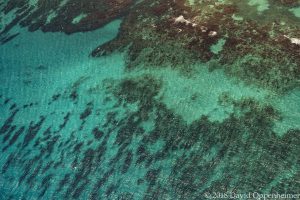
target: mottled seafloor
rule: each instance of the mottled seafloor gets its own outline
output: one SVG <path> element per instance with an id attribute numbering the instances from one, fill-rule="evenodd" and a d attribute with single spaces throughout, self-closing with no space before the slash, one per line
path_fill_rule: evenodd
<path id="1" fill-rule="evenodd" d="M 239 194 L 287 194 L 300 194 L 300 0 L 222 0 L 217 1 L 183 0 L 57 0 L 53 1 L 37 0 L 5 0 L 0 3 L 0 200 L 80 199 L 85 200 L 111 199 L 126 200 L 209 199 L 217 195 L 228 194 L 237 199 Z"/>

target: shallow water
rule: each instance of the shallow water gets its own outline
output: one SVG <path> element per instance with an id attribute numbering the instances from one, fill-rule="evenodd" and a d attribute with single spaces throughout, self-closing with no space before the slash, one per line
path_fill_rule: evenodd
<path id="1" fill-rule="evenodd" d="M 299 135 L 300 131 L 300 88 L 296 87 L 284 93 L 278 93 L 266 87 L 242 81 L 217 65 L 212 70 L 212 63 L 199 61 L 190 64 L 188 74 L 169 65 L 149 67 L 142 65 L 132 69 L 127 68 L 130 46 L 100 57 L 92 57 L 91 52 L 100 45 L 117 38 L 124 19 L 117 19 L 93 31 L 75 33 L 68 35 L 59 32 L 45 33 L 40 30 L 32 32 L 17 25 L 10 31 L 20 33 L 16 38 L 0 46 L 0 199 L 156 199 L 209 199 L 216 193 L 246 194 L 250 192 L 267 193 L 290 193 L 297 194 L 300 188 Z M 246 4 L 256 8 L 259 13 L 263 12 L 273 6 L 267 1 L 251 1 Z M 226 44 L 226 35 L 208 48 L 217 56 Z M 86 17 L 83 12 L 72 21 L 77 23 Z M 299 8 L 289 9 L 297 18 Z M 9 12 L 2 21 L 10 21 Z M 196 1 L 189 1 L 194 5 Z"/>

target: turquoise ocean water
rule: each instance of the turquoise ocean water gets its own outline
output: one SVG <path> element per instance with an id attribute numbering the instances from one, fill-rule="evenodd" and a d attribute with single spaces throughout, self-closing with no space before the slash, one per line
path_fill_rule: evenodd
<path id="1" fill-rule="evenodd" d="M 104 57 L 94 58 L 89 55 L 97 46 L 113 39 L 117 36 L 122 19 L 117 19 L 94 31 L 67 35 L 63 33 L 45 33 L 41 31 L 30 32 L 25 28 L 16 28 L 20 35 L 11 41 L 0 46 L 0 200 L 70 199 L 207 199 L 206 195 L 215 192 L 233 191 L 236 187 L 239 193 L 254 192 L 264 193 L 279 192 L 299 193 L 300 187 L 299 138 L 300 120 L 300 89 L 296 88 L 282 95 L 243 82 L 229 76 L 221 69 L 211 71 L 207 64 L 199 62 L 193 64 L 193 76 L 186 76 L 170 67 L 160 68 L 138 68 L 130 71 L 126 70 L 126 53 L 117 51 Z M 269 105 L 275 107 L 281 115 L 271 119 L 263 117 L 264 109 L 262 105 Z M 217 54 L 227 40 L 221 40 L 217 44 L 211 47 L 211 51 Z M 268 5 L 250 1 L 254 5 L 259 4 L 259 10 L 267 9 Z M 248 99 L 259 102 L 259 106 L 253 104 Z M 237 103 L 245 100 L 247 106 Z"/>
<path id="2" fill-rule="evenodd" d="M 2 138 L 1 148 L 6 150 L 2 151 L 0 160 L 2 168 L 0 183 L 0 199 L 5 199 L 13 194 L 12 199 L 22 198 L 29 199 L 41 199 L 37 196 L 46 187 L 47 191 L 43 199 L 61 199 L 55 192 L 58 183 L 65 174 L 74 173 L 80 169 L 72 164 L 74 158 L 72 154 L 74 146 L 67 146 L 73 143 L 81 144 L 81 142 L 95 140 L 91 132 L 94 127 L 102 125 L 105 121 L 105 116 L 113 107 L 112 103 L 104 104 L 105 95 L 102 83 L 105 79 L 118 79 L 123 75 L 124 61 L 122 55 L 118 54 L 102 59 L 94 59 L 89 57 L 89 53 L 98 45 L 107 41 L 116 36 L 121 21 L 117 20 L 98 30 L 82 34 L 80 33 L 69 36 L 62 33 L 43 33 L 39 31 L 31 33 L 24 29 L 19 37 L 12 42 L 0 47 L 1 63 L 1 113 L 2 135 L 6 128 L 16 127 L 16 132 L 24 129 L 23 135 L 14 134 L 6 135 L 6 139 Z M 44 182 L 44 186 L 38 185 L 32 185 L 27 181 L 21 181 L 20 178 L 30 171 L 39 169 L 39 173 L 48 165 L 58 163 L 63 163 L 60 170 L 54 170 L 46 178 L 36 174 L 30 178 L 35 181 Z M 82 121 L 80 118 L 84 111 L 91 108 L 92 112 L 90 119 Z M 78 151 L 83 152 L 96 145 L 94 141 L 89 147 L 83 145 L 78 147 Z M 39 163 L 31 162 L 47 152 L 50 154 Z M 99 171 L 106 171 L 109 167 L 108 163 L 97 166 Z M 39 148 L 35 149 L 36 144 L 31 139 L 40 138 Z M 11 106 L 16 105 L 16 114 L 12 117 Z M 73 101 L 70 96 L 72 92 L 76 92 L 77 99 Z M 9 161 L 15 162 L 6 169 L 5 167 Z M 12 124 L 5 125 L 11 116 Z M 112 148 L 109 153 L 113 155 L 116 150 Z M 55 95 L 59 96 L 57 101 L 53 102 Z M 44 137 L 53 139 L 42 141 Z M 78 155 L 77 160 L 80 160 L 82 155 Z M 124 191 L 129 190 L 124 184 Z M 27 166 L 27 172 L 22 170 Z"/>

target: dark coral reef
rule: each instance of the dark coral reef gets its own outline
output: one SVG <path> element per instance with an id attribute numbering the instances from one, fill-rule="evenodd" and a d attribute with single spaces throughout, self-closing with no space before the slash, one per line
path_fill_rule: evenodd
<path id="1" fill-rule="evenodd" d="M 4 28 L 0 34 L 7 33 L 11 28 L 17 24 L 28 27 L 31 32 L 41 28 L 43 31 L 52 32 L 61 31 L 69 34 L 81 31 L 89 31 L 94 30 L 100 27 L 116 18 L 121 16 L 128 11 L 133 2 L 132 0 L 90 0 L 83 1 L 79 0 L 55 0 L 51 1 L 39 0 L 10 0 L 5 4 L 3 5 L 1 10 L 5 15 L 13 10 L 16 14 L 15 18 L 8 24 Z"/>
<path id="2" fill-rule="evenodd" d="M 24 126 L 19 126 L 15 121 L 16 116 L 23 110 L 17 105 L 0 129 L 0 135 L 2 139 L 2 153 L 8 153 L 7 160 L 1 168 L 3 175 L 7 181 L 7 172 L 17 169 L 22 173 L 18 176 L 18 184 L 30 186 L 23 195 L 24 199 L 31 188 L 38 187 L 39 200 L 51 194 L 51 198 L 70 199 L 202 199 L 209 199 L 218 193 L 232 195 L 244 194 L 254 192 L 261 194 L 267 193 L 293 194 L 300 189 L 299 154 L 300 148 L 299 130 L 289 130 L 283 137 L 278 137 L 272 130 L 273 122 L 281 116 L 272 106 L 260 103 L 250 98 L 237 101 L 225 95 L 219 98 L 220 104 L 232 104 L 235 112 L 222 122 L 211 122 L 205 115 L 188 125 L 182 117 L 177 115 L 157 98 L 162 85 L 160 80 L 146 74 L 142 76 L 117 80 L 109 80 L 104 83 L 107 99 L 105 104 L 99 105 L 89 102 L 81 112 L 67 113 L 59 118 L 62 124 L 52 124 L 48 125 L 50 116 L 42 116 Z M 105 115 L 104 121 L 89 128 L 86 122 L 99 119 L 96 113 L 97 107 L 112 103 L 112 108 Z M 62 133 L 66 133 L 66 129 L 75 118 L 80 119 L 83 123 L 73 132 L 67 139 Z M 11 194 L 11 199 L 15 199 L 19 194 Z M 60 104 L 61 99 L 56 99 L 52 102 Z M 76 91 L 80 94 L 78 98 L 82 98 L 81 91 Z M 79 139 L 84 134 L 85 140 Z M 69 98 L 69 103 L 75 103 Z M 130 180 L 130 185 L 125 184 Z"/>
<path id="3" fill-rule="evenodd" d="M 92 52 L 92 56 L 101 56 L 121 48 L 128 47 L 128 68 L 136 67 L 140 65 L 149 66 L 170 66 L 185 71 L 196 61 L 207 62 L 217 60 L 220 68 L 224 68 L 229 75 L 250 83 L 281 93 L 299 86 L 300 64 L 300 45 L 291 41 L 300 37 L 300 20 L 290 12 L 288 8 L 299 6 L 299 2 L 291 1 L 271 1 L 272 8 L 265 13 L 257 13 L 256 8 L 248 5 L 246 1 L 226 1 L 222 3 L 214 1 L 200 1 L 191 7 L 184 0 L 172 1 L 156 1 L 146 0 L 133 8 L 122 23 L 119 35 L 116 39 L 99 47 Z M 218 54 L 211 51 L 211 46 L 217 43 L 220 39 L 224 39 L 225 43 Z M 251 10 L 245 13 L 245 9 Z M 247 14 L 252 10 L 251 15 Z M 280 8 L 281 12 L 276 12 Z"/>
<path id="4" fill-rule="evenodd" d="M 265 90 L 273 94 L 282 95 L 298 87 L 300 83 L 300 48 L 299 44 L 300 32 L 300 20 L 288 10 L 299 6 L 298 0 L 269 0 L 269 9 L 262 11 L 242 0 L 229 0 L 221 1 L 209 0 L 198 1 L 191 5 L 185 0 L 103 1 L 45 1 L 39 0 L 36 7 L 30 7 L 29 1 L 22 0 L 18 1 L 9 0 L 3 7 L 2 11 L 6 13 L 14 9 L 20 14 L 1 31 L 7 34 L 14 24 L 28 26 L 29 30 L 58 31 L 70 33 L 95 29 L 119 16 L 124 16 L 118 35 L 115 39 L 96 48 L 90 55 L 97 57 L 107 56 L 117 51 L 126 52 L 126 70 L 120 79 L 107 79 L 101 83 L 101 91 L 104 97 L 91 98 L 86 91 L 92 92 L 98 89 L 94 84 L 84 85 L 87 78 L 83 76 L 71 86 L 60 93 L 55 93 L 49 101 L 49 106 L 71 105 L 70 111 L 61 114 L 61 110 L 33 119 L 26 119 L 28 123 L 19 124 L 17 120 L 21 113 L 37 107 L 37 104 L 16 105 L 13 100 L 0 95 L 0 102 L 4 109 L 10 109 L 10 113 L 0 128 L 1 150 L 7 157 L 0 170 L 6 181 L 17 179 L 18 185 L 27 186 L 24 194 L 10 194 L 9 199 L 26 198 L 33 188 L 38 188 L 38 200 L 49 196 L 53 199 L 184 199 L 210 199 L 219 194 L 227 193 L 233 195 L 255 192 L 259 194 L 294 194 L 300 190 L 300 129 L 290 129 L 280 136 L 274 130 L 274 124 L 282 119 L 282 114 L 273 104 L 250 97 L 236 99 L 225 93 L 219 96 L 218 105 L 232 107 L 232 112 L 222 121 L 214 121 L 203 115 L 190 123 L 182 116 L 173 111 L 164 101 L 164 76 L 155 76 L 156 69 L 174 71 L 187 79 L 204 74 L 195 74 L 198 67 L 208 67 L 210 71 L 223 70 L 228 77 Z M 57 14 L 46 24 L 49 11 Z M 206 101 L 203 109 L 211 103 Z M 200 95 L 191 98 L 206 98 Z M 10 175 L 19 172 L 18 176 Z"/>

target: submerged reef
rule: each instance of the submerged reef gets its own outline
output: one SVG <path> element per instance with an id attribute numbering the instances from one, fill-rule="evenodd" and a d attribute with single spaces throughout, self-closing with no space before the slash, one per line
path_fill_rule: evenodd
<path id="1" fill-rule="evenodd" d="M 128 11 L 128 8 L 132 5 L 133 1 L 131 0 L 88 0 L 84 1 L 78 0 L 55 0 L 51 1 L 37 0 L 9 0 L 1 5 L 1 12 L 7 14 L 11 12 L 15 14 L 12 20 L 7 23 L 4 21 L 0 35 L 6 33 L 17 24 L 23 27 L 28 27 L 29 31 L 34 31 L 40 29 L 46 32 L 55 32 L 60 31 L 69 34 L 76 32 L 94 30 L 102 26 L 116 18 L 121 16 Z"/>
<path id="2" fill-rule="evenodd" d="M 294 171 L 295 175 L 289 176 L 289 172 L 293 171 L 292 166 L 299 166 L 299 161 L 297 157 L 300 141 L 298 136 L 299 130 L 291 130 L 282 138 L 277 137 L 271 128 L 274 120 L 280 116 L 272 106 L 259 104 L 252 99 L 246 99 L 239 101 L 233 101 L 225 95 L 220 98 L 220 104 L 233 104 L 235 113 L 221 123 L 211 122 L 204 116 L 189 125 L 180 117 L 176 115 L 156 98 L 160 88 L 160 82 L 147 76 L 136 79 L 121 81 L 115 93 L 126 104 L 138 103 L 138 110 L 130 115 L 134 120 L 130 126 L 126 126 L 119 131 L 116 138 L 117 143 L 121 146 L 130 144 L 142 133 L 141 143 L 137 150 L 137 164 L 146 166 L 157 165 L 154 177 L 148 180 L 149 183 L 145 199 L 204 199 L 203 194 L 207 193 L 212 194 L 216 191 L 221 192 L 246 193 L 247 191 L 292 193 L 299 188 L 299 171 Z M 153 128 L 150 132 L 145 129 L 140 130 L 140 124 L 153 120 Z M 167 179 L 163 178 L 166 172 L 162 172 L 165 168 L 169 168 Z M 168 158 L 172 161 L 168 167 Z M 154 150 L 157 143 L 161 144 Z M 130 127 L 131 131 L 124 131 Z M 131 117 L 126 120 L 131 122 Z"/>
<path id="3" fill-rule="evenodd" d="M 299 86 L 300 47 L 299 43 L 300 33 L 300 19 L 290 11 L 300 6 L 299 0 L 281 1 L 272 0 L 259 3 L 245 0 L 239 1 L 235 0 L 217 1 L 196 1 L 192 3 L 185 0 L 169 0 L 163 1 L 145 0 L 141 2 L 135 2 L 131 0 L 111 1 L 86 1 L 82 2 L 78 0 L 45 2 L 41 0 L 36 1 L 24 0 L 20 1 L 11 0 L 1 5 L 1 11 L 5 14 L 16 15 L 9 20 L 2 18 L 3 24 L 0 34 L 2 43 L 8 42 L 18 35 L 18 33 L 8 33 L 17 24 L 28 27 L 30 31 L 40 30 L 53 32 L 58 31 L 68 33 L 93 30 L 98 28 L 118 17 L 124 16 L 118 37 L 112 41 L 98 47 L 92 52 L 93 56 L 107 55 L 115 50 L 128 49 L 127 68 L 144 67 L 170 66 L 188 74 L 193 70 L 189 67 L 198 61 L 212 63 L 213 68 L 223 68 L 227 74 L 249 83 L 281 93 Z M 220 49 L 212 51 L 212 47 Z"/>
<path id="4" fill-rule="evenodd" d="M 26 186 L 26 190 L 22 194 L 24 198 L 34 188 L 39 188 L 36 192 L 39 199 L 46 197 L 65 199 L 202 199 L 208 199 L 217 192 L 232 194 L 245 194 L 251 192 L 266 193 L 292 194 L 300 188 L 299 158 L 298 154 L 300 146 L 299 130 L 290 130 L 283 137 L 278 137 L 272 129 L 273 123 L 281 116 L 273 106 L 260 103 L 251 98 L 236 101 L 226 94 L 220 96 L 219 103 L 223 105 L 233 105 L 234 111 L 228 118 L 221 122 L 212 122 L 205 115 L 187 125 L 184 118 L 176 114 L 164 104 L 159 96 L 162 86 L 162 81 L 148 74 L 136 77 L 128 77 L 120 80 L 114 79 L 104 80 L 105 101 L 101 105 L 96 101 L 88 103 L 81 108 L 82 112 L 73 112 L 60 115 L 54 114 L 59 120 L 59 124 L 54 124 L 50 114 L 39 118 L 23 126 L 19 126 L 16 121 L 19 113 L 31 108 L 21 108 L 17 105 L 0 129 L 0 135 L 3 147 L 2 152 L 10 155 L 0 169 L 6 181 L 15 179 L 16 175 L 11 177 L 10 173 L 18 168 L 18 184 Z M 62 103 L 65 97 L 70 104 L 74 104 L 67 94 L 73 92 L 71 88 L 66 91 L 66 96 L 51 100 L 53 105 Z M 110 109 L 102 115 L 105 119 L 97 124 L 97 120 L 102 117 L 96 111 L 108 105 Z M 77 87 L 78 98 L 83 98 L 84 91 L 79 89 L 83 87 L 81 82 Z M 74 119 L 79 119 L 83 123 L 79 126 L 73 126 Z M 11 199 L 15 199 L 19 194 L 10 194 Z M 92 122 L 91 126 L 87 124 Z"/>
<path id="5" fill-rule="evenodd" d="M 0 110 L 3 114 L 0 119 L 0 151 L 4 156 L 0 157 L 0 188 L 7 199 L 122 199 L 127 200 L 142 199 L 146 200 L 167 199 L 211 199 L 216 193 L 233 195 L 250 193 L 265 194 L 295 194 L 300 188 L 300 118 L 299 113 L 300 85 L 300 18 L 292 11 L 300 6 L 300 2 L 296 0 L 266 0 L 262 1 L 244 0 L 145 0 L 83 1 L 77 0 L 61 1 L 23 0 L 17 1 L 10 0 L 0 4 L 4 19 L 9 13 L 17 13 L 10 22 L 1 27 L 1 42 L 5 45 L 19 36 L 14 32 L 14 26 L 18 24 L 34 31 L 73 33 L 94 30 L 122 15 L 122 20 L 117 37 L 94 48 L 93 52 L 84 52 L 98 59 L 92 64 L 80 63 L 80 59 L 67 66 L 51 71 L 52 65 L 39 65 L 25 71 L 29 74 L 37 73 L 40 81 L 17 86 L 33 89 L 35 101 L 24 102 L 5 94 L 0 94 Z M 19 187 L 6 189 L 3 185 L 11 182 Z M 43 88 L 34 88 L 45 82 L 50 83 Z M 50 84 L 56 85 L 51 90 Z M 74 73 L 67 74 L 74 69 Z"/>
<path id="6" fill-rule="evenodd" d="M 293 7 L 299 6 L 299 2 L 291 1 L 270 1 L 271 6 L 276 8 L 259 13 L 254 6 L 249 5 L 246 1 L 225 1 L 221 2 L 211 1 L 198 1 L 191 6 L 185 0 L 170 1 L 156 1 L 146 0 L 134 7 L 126 17 L 121 25 L 119 36 L 114 40 L 100 46 L 92 52 L 92 56 L 101 56 L 121 48 L 128 48 L 128 69 L 143 65 L 144 67 L 171 66 L 182 71 L 190 71 L 189 66 L 193 64 L 196 60 L 209 63 L 213 61 L 213 67 L 223 68 L 230 76 L 236 77 L 248 83 L 254 84 L 280 93 L 299 86 L 300 66 L 300 46 L 295 40 L 300 37 L 300 20 L 288 10 Z M 220 50 L 216 53 L 211 50 L 211 46 L 216 45 L 220 39 L 224 40 Z M 279 8 L 282 12 L 276 12 Z M 293 43 L 290 39 L 295 38 Z"/>

